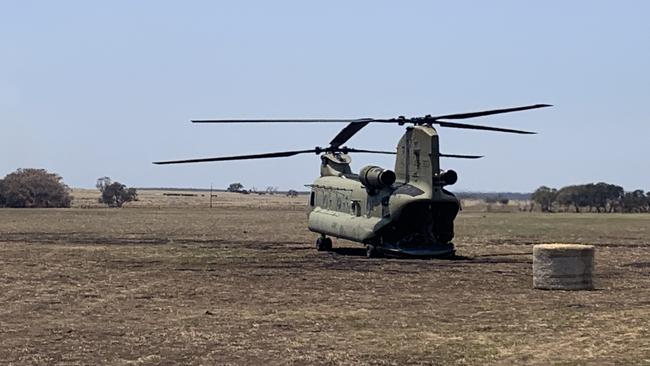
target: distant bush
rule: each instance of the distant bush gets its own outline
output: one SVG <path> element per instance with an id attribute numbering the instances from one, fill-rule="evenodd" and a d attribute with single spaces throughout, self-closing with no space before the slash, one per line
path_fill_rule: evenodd
<path id="1" fill-rule="evenodd" d="M 488 196 L 483 199 L 487 204 L 492 204 L 497 203 L 498 199 L 497 197 L 493 196 Z"/>
<path id="2" fill-rule="evenodd" d="M 233 183 L 229 185 L 230 186 L 226 189 L 227 191 L 228 192 L 242 192 L 242 191 L 244 187 L 241 183 L 237 182 L 238 183 Z"/>
<path id="3" fill-rule="evenodd" d="M 102 177 L 97 180 L 96 187 L 100 190 L 101 194 L 99 202 L 107 205 L 110 207 L 122 207 L 125 202 L 137 201 L 137 192 L 135 188 L 127 188 L 125 185 L 118 182 L 112 182 L 109 177 Z"/>
<path id="4" fill-rule="evenodd" d="M 69 187 L 64 184 L 61 177 L 55 173 L 50 173 L 43 169 L 20 169 L 7 175 L 4 179 L 0 181 L 0 206 L 16 208 L 57 208 L 70 207 L 72 199 Z"/>

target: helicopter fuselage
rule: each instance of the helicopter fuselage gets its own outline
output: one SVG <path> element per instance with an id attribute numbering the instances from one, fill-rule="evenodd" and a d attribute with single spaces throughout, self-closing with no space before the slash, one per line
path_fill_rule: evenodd
<path id="1" fill-rule="evenodd" d="M 310 230 L 321 234 L 353 241 L 373 246 L 384 252 L 428 256 L 445 256 L 454 254 L 453 238 L 454 234 L 453 223 L 460 207 L 458 199 L 442 187 L 447 183 L 439 167 L 438 137 L 434 128 L 429 126 L 415 126 L 407 130 L 398 145 L 394 172 L 372 166 L 363 168 L 359 174 L 353 174 L 349 168 L 350 159 L 348 155 L 327 153 L 321 156 L 321 176 L 312 183 L 308 209 L 308 226 Z"/>

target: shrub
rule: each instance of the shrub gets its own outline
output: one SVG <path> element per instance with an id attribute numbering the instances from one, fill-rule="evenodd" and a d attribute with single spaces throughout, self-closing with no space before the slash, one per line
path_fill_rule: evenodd
<path id="1" fill-rule="evenodd" d="M 231 183 L 227 189 L 228 192 L 241 192 L 244 187 L 241 183 L 237 182 L 237 183 Z"/>
<path id="2" fill-rule="evenodd" d="M 7 175 L 0 183 L 0 205 L 8 207 L 19 208 L 55 208 L 70 207 L 71 202 L 70 189 L 62 182 L 62 178 L 58 174 L 50 173 L 43 169 L 20 169 Z"/>
<path id="3" fill-rule="evenodd" d="M 101 193 L 101 197 L 99 198 L 99 202 L 107 205 L 110 207 L 122 207 L 125 202 L 137 201 L 137 192 L 135 188 L 127 188 L 125 185 L 118 182 L 111 182 L 109 177 L 99 178 L 97 186 Z M 101 181 L 104 184 L 100 184 Z"/>

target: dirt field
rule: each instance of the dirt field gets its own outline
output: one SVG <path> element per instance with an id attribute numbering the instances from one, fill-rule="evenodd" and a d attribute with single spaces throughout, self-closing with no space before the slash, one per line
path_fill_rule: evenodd
<path id="1" fill-rule="evenodd" d="M 205 207 L 208 197 L 164 198 L 161 192 L 148 192 L 141 201 L 123 209 L 84 208 L 83 200 L 77 201 L 77 208 L 61 210 L 0 210 L 0 364 L 85 365 L 100 364 L 133 365 L 369 364 L 373 365 L 436 364 L 444 365 L 521 364 L 650 364 L 650 215 L 551 214 L 462 212 L 457 221 L 457 249 L 463 260 L 366 259 L 362 248 L 350 242 L 335 241 L 333 254 L 314 251 L 315 234 L 308 232 L 301 199 L 220 194 L 213 209 Z M 546 242 L 588 243 L 597 245 L 597 290 L 580 292 L 532 290 L 532 244 Z M 87 207 L 92 207 L 93 193 L 88 191 Z"/>

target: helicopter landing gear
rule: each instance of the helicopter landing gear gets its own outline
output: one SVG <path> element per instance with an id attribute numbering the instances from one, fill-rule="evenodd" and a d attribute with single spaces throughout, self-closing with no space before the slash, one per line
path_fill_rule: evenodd
<path id="1" fill-rule="evenodd" d="M 325 236 L 322 236 L 317 239 L 316 243 L 316 247 L 317 251 L 331 251 L 332 249 L 332 239 Z"/>
<path id="2" fill-rule="evenodd" d="M 366 254 L 368 258 L 379 258 L 383 256 L 383 254 L 376 246 L 371 244 L 367 244 L 366 247 Z"/>

